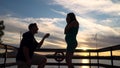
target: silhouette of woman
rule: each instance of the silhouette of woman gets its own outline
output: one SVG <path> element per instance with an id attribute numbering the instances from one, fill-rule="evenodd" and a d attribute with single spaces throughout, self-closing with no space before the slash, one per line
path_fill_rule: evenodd
<path id="1" fill-rule="evenodd" d="M 74 53 L 75 49 L 76 48 L 78 44 L 76 38 L 78 32 L 79 26 L 79 25 L 78 21 L 77 21 L 74 13 L 68 13 L 66 19 L 67 24 L 64 30 L 65 38 L 66 44 L 67 42 L 66 56 L 66 62 L 68 66 L 68 68 L 74 68 L 73 64 L 72 63 L 72 57 Z"/>

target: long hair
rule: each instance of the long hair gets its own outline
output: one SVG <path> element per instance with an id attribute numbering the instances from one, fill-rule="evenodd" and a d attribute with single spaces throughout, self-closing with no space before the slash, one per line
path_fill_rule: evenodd
<path id="1" fill-rule="evenodd" d="M 75 14 L 72 12 L 70 13 L 69 13 L 66 15 L 70 17 L 70 22 L 75 21 L 77 21 L 76 18 Z"/>

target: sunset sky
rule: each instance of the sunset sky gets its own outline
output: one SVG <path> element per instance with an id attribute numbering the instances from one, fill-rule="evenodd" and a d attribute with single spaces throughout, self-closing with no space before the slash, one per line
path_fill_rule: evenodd
<path id="1" fill-rule="evenodd" d="M 2 39 L 3 43 L 4 43 L 19 47 L 20 38 L 22 34 L 28 30 L 27 27 L 30 23 L 37 23 L 39 28 L 39 31 L 37 35 L 36 33 L 36 37 L 37 41 L 41 41 L 41 37 L 43 37 L 45 33 L 49 33 L 52 35 L 47 39 L 46 39 L 42 47 L 47 48 L 65 48 L 66 46 L 65 40 L 64 39 L 65 35 L 64 34 L 64 30 L 66 23 L 66 14 L 70 12 L 74 12 L 78 21 L 79 21 L 80 26 L 79 31 L 77 36 L 78 44 L 78 48 L 96 48 L 96 44 L 97 46 L 97 48 L 106 47 L 115 45 L 120 44 L 120 0 L 0 0 L 0 20 L 4 20 L 5 27 L 6 27 L 4 31 L 5 34 Z"/>

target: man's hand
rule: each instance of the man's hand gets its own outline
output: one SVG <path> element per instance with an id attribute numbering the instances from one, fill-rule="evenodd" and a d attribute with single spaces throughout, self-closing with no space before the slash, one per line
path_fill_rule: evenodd
<path id="1" fill-rule="evenodd" d="M 48 38 L 50 35 L 48 32 L 44 37 L 44 38 Z"/>
<path id="2" fill-rule="evenodd" d="M 40 48 L 43 43 L 46 37 L 47 39 L 50 35 L 48 32 L 42 39 L 39 43 L 39 44 L 38 48 L 39 46 Z"/>

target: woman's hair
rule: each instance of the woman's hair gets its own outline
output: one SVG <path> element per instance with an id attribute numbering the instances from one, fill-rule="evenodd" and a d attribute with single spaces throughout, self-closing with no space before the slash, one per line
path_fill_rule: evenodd
<path id="1" fill-rule="evenodd" d="M 34 27 L 38 25 L 35 23 L 31 23 L 30 25 L 29 23 L 28 29 L 30 30 L 34 28 Z"/>
<path id="2" fill-rule="evenodd" d="M 76 18 L 74 13 L 73 12 L 69 13 L 66 15 L 70 17 L 70 22 L 71 22 L 75 20 L 76 22 Z"/>

